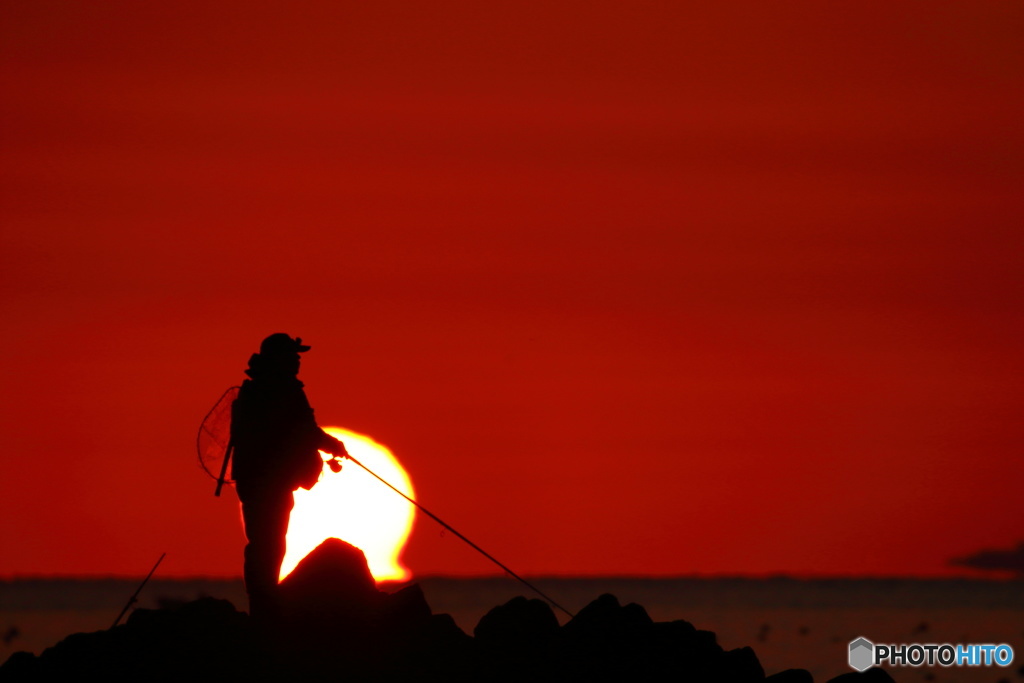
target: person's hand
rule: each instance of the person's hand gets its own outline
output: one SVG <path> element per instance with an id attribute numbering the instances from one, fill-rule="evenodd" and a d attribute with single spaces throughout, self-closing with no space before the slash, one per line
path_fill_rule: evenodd
<path id="1" fill-rule="evenodd" d="M 342 441 L 336 439 L 336 445 L 332 453 L 334 455 L 340 457 L 346 458 L 350 457 L 345 446 Z"/>

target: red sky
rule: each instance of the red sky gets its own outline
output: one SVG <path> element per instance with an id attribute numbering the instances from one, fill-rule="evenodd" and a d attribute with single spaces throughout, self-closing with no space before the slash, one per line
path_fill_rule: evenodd
<path id="1" fill-rule="evenodd" d="M 521 574 L 936 574 L 951 557 L 1021 539 L 1024 196 L 1022 6 L 1007 2 L 849 3 L 542 3 L 8 2 L 0 6 L 2 289 L 0 574 L 141 574 L 166 550 L 164 575 L 239 575 L 243 543 L 233 498 L 217 499 L 194 460 L 194 436 L 201 418 L 269 332 L 286 331 L 313 344 L 300 373 L 320 422 L 370 434 L 402 459 L 423 503 Z M 489 573 L 491 565 L 422 519 L 404 556 L 414 573 Z"/>

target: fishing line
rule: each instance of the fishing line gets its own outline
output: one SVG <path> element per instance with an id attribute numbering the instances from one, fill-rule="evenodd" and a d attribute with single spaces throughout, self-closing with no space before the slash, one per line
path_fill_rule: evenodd
<path id="1" fill-rule="evenodd" d="M 492 556 L 429 510 L 382 478 L 349 454 L 344 457 L 356 464 L 411 503 L 447 530 L 451 532 L 485 557 L 501 568 L 508 574 L 539 595 L 552 605 L 566 614 L 573 619 L 575 615 L 563 607 L 554 600 Z"/>

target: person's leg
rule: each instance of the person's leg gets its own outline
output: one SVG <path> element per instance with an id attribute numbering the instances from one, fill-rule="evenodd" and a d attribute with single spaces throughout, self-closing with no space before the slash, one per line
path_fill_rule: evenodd
<path id="1" fill-rule="evenodd" d="M 245 485 L 240 482 L 237 486 L 238 494 L 242 504 L 242 513 L 247 543 L 244 553 L 244 579 L 250 602 L 250 615 L 259 618 L 275 618 L 278 611 L 276 599 L 278 577 L 286 549 L 286 536 L 290 514 L 293 504 L 292 492 L 275 486 Z"/>

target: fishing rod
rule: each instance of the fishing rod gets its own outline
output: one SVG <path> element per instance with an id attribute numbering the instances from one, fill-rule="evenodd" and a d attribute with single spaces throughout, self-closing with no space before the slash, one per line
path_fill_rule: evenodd
<path id="1" fill-rule="evenodd" d="M 508 574 L 539 595 L 552 605 L 572 618 L 576 617 L 573 613 L 563 607 L 536 587 L 520 576 L 470 540 L 436 515 L 381 477 L 350 455 L 340 456 L 345 457 L 366 471 L 378 480 L 400 495 L 417 508 L 492 562 L 501 568 Z"/>
<path id="2" fill-rule="evenodd" d="M 160 557 L 134 593 L 130 598 L 110 628 L 112 629 L 117 626 L 120 621 L 128 610 L 137 600 L 138 595 L 149 580 L 166 555 L 165 551 Z"/>

